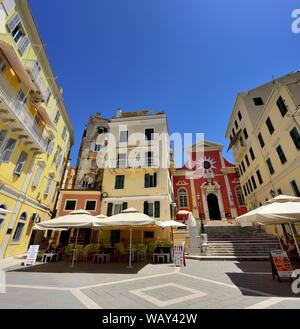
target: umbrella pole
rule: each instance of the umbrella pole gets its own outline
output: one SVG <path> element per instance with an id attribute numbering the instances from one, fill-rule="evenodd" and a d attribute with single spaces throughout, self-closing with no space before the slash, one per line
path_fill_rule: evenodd
<path id="1" fill-rule="evenodd" d="M 130 228 L 130 239 L 129 254 L 129 266 L 127 267 L 132 268 L 132 263 L 131 265 L 132 259 L 131 260 L 132 254 L 132 228 Z"/>
<path id="2" fill-rule="evenodd" d="M 99 253 L 100 243 L 100 234 L 101 232 L 99 228 L 98 233 L 98 237 L 97 248 L 97 250 L 98 248 L 97 253 Z"/>
<path id="3" fill-rule="evenodd" d="M 298 243 L 295 236 L 293 228 L 291 224 L 291 222 L 289 222 L 289 226 L 294 240 L 297 250 L 298 254 L 299 257 L 300 255 L 300 251 Z"/>
<path id="4" fill-rule="evenodd" d="M 76 251 L 76 247 L 79 233 L 79 229 L 78 227 L 75 241 L 75 243 L 73 251 L 72 263 L 71 267 L 74 267 L 75 255 Z"/>
<path id="5" fill-rule="evenodd" d="M 174 239 L 173 228 L 171 225 L 171 229 L 172 243 L 172 258 L 174 262 L 174 266 L 175 265 L 174 254 Z"/>

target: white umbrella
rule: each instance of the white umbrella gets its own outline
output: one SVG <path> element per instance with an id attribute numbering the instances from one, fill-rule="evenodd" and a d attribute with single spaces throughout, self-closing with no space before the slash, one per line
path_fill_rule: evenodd
<path id="1" fill-rule="evenodd" d="M 279 195 L 265 202 L 264 204 L 270 204 L 276 202 L 300 202 L 300 197 L 293 196 L 287 195 Z"/>
<path id="2" fill-rule="evenodd" d="M 34 226 L 34 229 L 41 230 L 60 230 L 64 229 L 77 228 L 77 232 L 75 242 L 72 261 L 72 266 L 74 266 L 75 254 L 79 231 L 79 228 L 95 228 L 100 226 L 100 222 L 101 220 L 91 215 L 88 211 L 80 209 L 81 210 L 76 210 L 71 212 L 67 215 L 55 218 L 51 220 L 39 223 Z"/>
<path id="3" fill-rule="evenodd" d="M 130 231 L 130 236 L 129 259 L 129 268 L 131 268 L 132 256 L 132 227 L 138 227 L 155 225 L 159 226 L 159 222 L 147 215 L 142 213 L 138 212 L 138 210 L 134 208 L 129 208 L 116 215 L 101 219 L 99 219 L 100 223 L 99 224 L 100 227 L 128 227 Z"/>
<path id="4" fill-rule="evenodd" d="M 245 214 L 236 218 L 243 228 L 243 226 L 251 226 L 254 224 L 269 225 L 284 224 L 288 224 L 289 226 L 299 254 L 300 256 L 300 251 L 294 232 L 292 228 L 292 223 L 300 222 L 300 202 L 290 202 L 288 201 L 283 203 L 281 202 L 272 202 L 274 203 L 264 205 Z"/>
<path id="5" fill-rule="evenodd" d="M 190 211 L 185 210 L 181 210 L 177 212 L 177 215 L 187 215 L 191 213 Z"/>

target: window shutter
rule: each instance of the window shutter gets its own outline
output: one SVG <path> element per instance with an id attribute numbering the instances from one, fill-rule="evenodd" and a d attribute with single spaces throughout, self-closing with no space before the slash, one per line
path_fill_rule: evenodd
<path id="1" fill-rule="evenodd" d="M 122 206 L 122 210 L 126 210 L 128 207 L 128 203 L 127 202 L 123 202 Z"/>
<path id="2" fill-rule="evenodd" d="M 160 201 L 155 201 L 155 218 L 159 218 L 160 216 Z"/>
<path id="3" fill-rule="evenodd" d="M 108 203 L 107 212 L 107 216 L 112 216 L 113 204 L 114 203 Z"/>
<path id="4" fill-rule="evenodd" d="M 26 152 L 22 151 L 19 158 L 16 166 L 14 172 L 15 175 L 21 175 L 23 169 L 27 160 L 28 156 Z"/>
<path id="5" fill-rule="evenodd" d="M 7 142 L 4 149 L 3 154 L 2 152 L 0 161 L 7 163 L 10 159 L 13 152 L 16 146 L 17 142 L 16 140 L 10 138 Z"/>
<path id="6" fill-rule="evenodd" d="M 153 187 L 157 187 L 157 173 L 154 173 L 154 182 Z"/>
<path id="7" fill-rule="evenodd" d="M 148 203 L 146 200 L 144 203 L 144 214 L 148 215 Z"/>
<path id="8" fill-rule="evenodd" d="M 41 165 L 39 165 L 36 171 L 36 173 L 33 180 L 32 185 L 35 189 L 36 188 L 40 180 L 43 169 Z"/>
<path id="9" fill-rule="evenodd" d="M 145 188 L 149 188 L 150 186 L 150 175 L 149 174 L 145 174 Z"/>

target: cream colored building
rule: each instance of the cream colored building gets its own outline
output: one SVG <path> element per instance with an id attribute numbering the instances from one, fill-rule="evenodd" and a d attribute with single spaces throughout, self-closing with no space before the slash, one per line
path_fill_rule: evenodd
<path id="1" fill-rule="evenodd" d="M 164 113 L 151 114 L 147 111 L 123 112 L 119 110 L 116 116 L 112 118 L 109 124 L 109 131 L 113 138 L 108 140 L 107 148 L 110 152 L 108 167 L 104 169 L 102 188 L 102 197 L 101 212 L 108 216 L 119 213 L 126 208 L 135 208 L 142 212 L 160 220 L 170 220 L 173 216 L 172 212 L 173 200 L 173 191 L 170 167 L 170 145 L 165 138 L 168 134 L 167 119 Z M 139 143 L 135 139 L 135 135 L 140 141 Z"/>
<path id="2" fill-rule="evenodd" d="M 241 184 L 247 205 L 250 210 L 256 208 L 273 196 L 283 194 L 300 196 L 300 89 L 300 72 L 297 71 L 260 86 L 247 92 L 239 93 L 236 100 L 230 119 L 226 133 L 226 137 L 230 139 L 233 155 L 239 169 Z"/>

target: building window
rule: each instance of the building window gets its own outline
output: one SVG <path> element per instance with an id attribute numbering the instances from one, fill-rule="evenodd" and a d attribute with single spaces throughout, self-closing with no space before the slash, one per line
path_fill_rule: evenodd
<path id="1" fill-rule="evenodd" d="M 5 214 L 0 213 L 0 231 L 2 228 L 2 223 L 3 223 L 5 218 Z M 7 210 L 7 207 L 3 204 L 1 204 L 0 207 L 0 209 L 4 209 Z"/>
<path id="2" fill-rule="evenodd" d="M 246 182 L 247 195 L 248 194 L 250 194 L 250 191 L 248 182 Z"/>
<path id="3" fill-rule="evenodd" d="M 145 201 L 144 204 L 144 214 L 145 214 L 151 217 L 159 218 L 160 216 L 160 201 L 156 201 L 153 203 L 152 203 Z"/>
<path id="4" fill-rule="evenodd" d="M 14 174 L 18 176 L 20 176 L 23 170 L 25 165 L 28 158 L 28 154 L 26 152 L 22 151 L 19 158 L 15 168 L 14 170 Z"/>
<path id="5" fill-rule="evenodd" d="M 126 168 L 127 166 L 127 154 L 125 153 L 119 153 L 118 155 L 117 164 L 117 168 Z"/>
<path id="6" fill-rule="evenodd" d="M 123 130 L 125 131 L 120 131 L 119 143 L 120 142 L 128 142 L 128 131 L 126 130 L 127 131 Z"/>
<path id="7" fill-rule="evenodd" d="M 256 190 L 257 186 L 254 176 L 252 176 L 251 179 L 254 190 L 255 188 Z"/>
<path id="8" fill-rule="evenodd" d="M 245 157 L 245 160 L 248 167 L 250 166 L 250 162 L 247 154 Z"/>
<path id="9" fill-rule="evenodd" d="M 238 117 L 240 121 L 242 120 L 242 116 L 240 110 L 238 113 Z"/>
<path id="10" fill-rule="evenodd" d="M 15 139 L 9 138 L 6 143 L 2 149 L 2 151 L 0 157 L 0 162 L 7 163 L 9 162 L 17 144 L 17 142 Z"/>
<path id="11" fill-rule="evenodd" d="M 94 150 L 95 152 L 99 152 L 101 149 L 102 145 L 100 144 L 94 144 Z"/>
<path id="12" fill-rule="evenodd" d="M 86 200 L 85 210 L 91 211 L 95 211 L 96 209 L 96 200 L 88 200 L 87 202 Z"/>
<path id="13" fill-rule="evenodd" d="M 283 195 L 282 190 L 279 188 L 277 191 L 277 195 Z"/>
<path id="14" fill-rule="evenodd" d="M 239 140 L 240 142 L 240 146 L 243 147 L 244 146 L 244 142 L 242 137 L 241 136 Z"/>
<path id="15" fill-rule="evenodd" d="M 270 135 L 272 135 L 275 130 L 273 125 L 271 119 L 268 117 L 266 121 L 266 124 L 268 128 Z"/>
<path id="16" fill-rule="evenodd" d="M 276 150 L 282 164 L 286 163 L 287 161 L 286 157 L 281 146 L 279 146 L 281 145 L 277 146 Z"/>
<path id="17" fill-rule="evenodd" d="M 297 184 L 295 180 L 292 180 L 290 183 L 291 185 L 295 196 L 300 197 L 300 192 Z"/>
<path id="18" fill-rule="evenodd" d="M 243 132 L 244 136 L 246 140 L 247 140 L 249 136 L 248 137 L 248 133 L 245 127 L 243 130 Z"/>
<path id="19" fill-rule="evenodd" d="M 57 125 L 59 121 L 60 117 L 60 112 L 57 110 L 54 120 L 54 124 L 56 124 Z"/>
<path id="20" fill-rule="evenodd" d="M 246 172 L 246 168 L 244 163 L 242 159 L 242 161 L 241 163 L 243 170 L 243 172 Z"/>
<path id="21" fill-rule="evenodd" d="M 290 131 L 290 135 L 294 143 L 297 150 L 300 150 L 300 135 L 296 127 L 295 127 Z"/>
<path id="22" fill-rule="evenodd" d="M 263 147 L 264 149 L 265 144 L 261 133 L 259 133 L 258 138 L 262 149 Z"/>
<path id="23" fill-rule="evenodd" d="M 244 206 L 245 204 L 245 202 L 242 189 L 241 186 L 237 186 L 235 190 L 236 192 L 236 196 L 238 201 L 238 205 L 240 206 Z"/>
<path id="24" fill-rule="evenodd" d="M 250 179 L 248 181 L 251 192 L 253 192 L 253 187 L 251 182 Z"/>
<path id="25" fill-rule="evenodd" d="M 149 128 L 145 129 L 145 136 L 146 140 L 147 140 L 149 141 L 154 139 L 154 128 Z"/>
<path id="26" fill-rule="evenodd" d="M 235 132 L 234 128 L 232 128 L 232 132 L 233 136 L 235 136 Z"/>
<path id="27" fill-rule="evenodd" d="M 27 214 L 24 212 L 23 212 L 20 217 L 15 231 L 13 237 L 12 241 L 14 242 L 18 242 L 22 239 L 21 238 L 23 232 L 27 217 Z"/>
<path id="28" fill-rule="evenodd" d="M 108 129 L 105 127 L 97 127 L 97 134 L 103 134 L 108 132 Z"/>
<path id="29" fill-rule="evenodd" d="M 261 174 L 259 170 L 257 170 L 256 173 L 259 183 L 261 186 L 263 184 L 263 180 Z"/>
<path id="30" fill-rule="evenodd" d="M 247 198 L 247 196 L 248 194 L 246 188 L 244 184 L 243 189 L 244 193 Z"/>
<path id="31" fill-rule="evenodd" d="M 250 147 L 249 152 L 252 160 L 255 160 L 255 155 L 253 151 L 252 147 Z"/>
<path id="32" fill-rule="evenodd" d="M 23 91 L 23 90 L 20 89 L 17 96 L 17 101 L 21 103 L 23 105 L 25 105 L 27 101 L 27 99 L 26 95 Z"/>
<path id="33" fill-rule="evenodd" d="M 182 188 L 178 190 L 178 202 L 179 208 L 188 208 L 188 194 L 186 189 Z"/>
<path id="34" fill-rule="evenodd" d="M 286 104 L 285 103 L 284 99 L 280 96 L 277 101 L 276 104 L 283 118 L 285 116 L 288 111 L 288 108 Z"/>
<path id="35" fill-rule="evenodd" d="M 49 193 L 53 179 L 54 178 L 50 176 L 50 177 L 47 178 L 47 181 L 44 193 L 44 194 L 46 197 Z"/>
<path id="36" fill-rule="evenodd" d="M 261 97 L 255 97 L 257 98 L 253 98 L 253 99 L 255 106 L 259 106 L 264 105 L 264 103 Z"/>
<path id="37" fill-rule="evenodd" d="M 113 214 L 116 215 L 122 212 L 123 204 L 114 204 L 113 210 Z"/>
<path id="38" fill-rule="evenodd" d="M 275 172 L 275 171 L 270 158 L 268 158 L 266 162 L 270 173 L 272 176 Z"/>
<path id="39" fill-rule="evenodd" d="M 240 175 L 241 177 L 243 173 L 241 165 L 239 165 L 239 169 Z"/>
<path id="40" fill-rule="evenodd" d="M 157 173 L 152 174 L 154 175 L 146 174 L 145 175 L 145 188 L 149 188 L 156 187 L 157 185 Z"/>
<path id="41" fill-rule="evenodd" d="M 14 41 L 17 45 L 21 54 L 23 54 L 27 48 L 29 44 L 29 40 L 24 29 L 20 19 L 19 13 L 15 13 L 9 20 L 7 23 L 7 26 L 9 30 Z"/>
<path id="42" fill-rule="evenodd" d="M 153 154 L 153 152 L 146 152 L 145 155 L 145 163 L 146 167 L 152 167 L 154 163 Z"/>
<path id="43" fill-rule="evenodd" d="M 32 183 L 32 187 L 35 188 L 39 185 L 38 184 L 40 181 L 43 170 L 43 165 L 39 163 L 37 167 L 35 175 Z"/>
<path id="44" fill-rule="evenodd" d="M 123 175 L 117 175 L 115 181 L 115 189 L 123 189 L 124 187 L 125 176 Z"/>
<path id="45" fill-rule="evenodd" d="M 64 210 L 68 211 L 75 210 L 76 208 L 77 201 L 75 200 L 66 200 L 65 204 L 65 208 Z"/>
<path id="46" fill-rule="evenodd" d="M 235 119 L 235 128 L 238 129 L 238 123 Z"/>
<path id="47" fill-rule="evenodd" d="M 64 126 L 61 137 L 62 137 L 62 138 L 65 142 L 65 139 L 67 131 L 67 127 L 65 126 Z"/>

